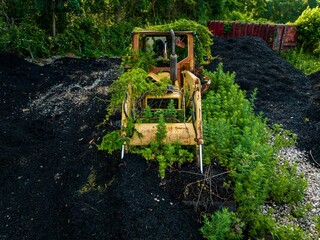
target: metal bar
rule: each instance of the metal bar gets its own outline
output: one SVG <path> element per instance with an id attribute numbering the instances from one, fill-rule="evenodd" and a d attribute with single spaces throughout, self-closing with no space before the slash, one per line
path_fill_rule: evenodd
<path id="1" fill-rule="evenodd" d="M 203 173 L 203 166 L 202 151 L 202 144 L 199 144 L 199 151 L 200 165 L 200 172 Z"/>
<path id="2" fill-rule="evenodd" d="M 124 157 L 125 147 L 123 143 L 121 153 L 121 159 L 125 158 Z"/>

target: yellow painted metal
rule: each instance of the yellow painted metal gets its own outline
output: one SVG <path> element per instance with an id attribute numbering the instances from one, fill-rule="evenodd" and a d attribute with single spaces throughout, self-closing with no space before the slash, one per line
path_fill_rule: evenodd
<path id="1" fill-rule="evenodd" d="M 196 135 L 192 123 L 166 123 L 166 127 L 167 133 L 164 143 L 174 143 L 178 142 L 183 145 L 195 145 L 198 143 L 195 141 Z M 129 145 L 136 146 L 145 145 L 149 145 L 151 141 L 156 141 L 155 135 L 157 131 L 157 123 L 144 123 L 140 124 L 136 123 L 135 126 L 136 131 L 142 134 L 142 138 L 139 138 L 137 133 L 134 133 L 130 140 Z"/>
<path id="2" fill-rule="evenodd" d="M 144 106 L 145 108 L 148 104 L 148 100 L 157 99 L 177 99 L 178 103 L 178 109 L 181 109 L 182 107 L 182 100 L 183 96 L 181 92 L 171 92 L 161 96 L 156 96 L 149 94 L 151 95 L 146 95 L 144 99 Z"/>
<path id="3" fill-rule="evenodd" d="M 183 71 L 182 73 L 184 81 L 184 90 L 185 92 L 189 92 L 188 102 L 186 105 L 187 108 L 191 103 L 195 112 L 195 114 L 194 125 L 196 130 L 197 140 L 198 144 L 203 144 L 203 140 L 202 117 L 201 95 L 201 83 L 199 78 L 195 76 L 192 72 L 188 71 Z"/>
<path id="4" fill-rule="evenodd" d="M 151 73 L 148 73 L 148 77 L 150 77 L 157 82 L 160 82 L 163 78 L 167 78 L 170 79 L 170 73 L 168 72 L 161 72 L 157 74 L 153 72 L 149 72 Z"/>

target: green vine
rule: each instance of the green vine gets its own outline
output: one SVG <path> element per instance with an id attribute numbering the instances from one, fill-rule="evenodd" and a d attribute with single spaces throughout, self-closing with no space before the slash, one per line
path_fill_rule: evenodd
<path id="1" fill-rule="evenodd" d="M 106 117 L 105 122 L 109 119 L 109 117 L 113 115 L 117 112 L 121 111 L 121 107 L 124 100 L 127 96 L 128 86 L 131 86 L 132 92 L 132 98 L 136 100 L 142 95 L 148 92 L 152 92 L 156 96 L 162 96 L 167 87 L 170 82 L 167 78 L 162 81 L 155 83 L 147 78 L 148 73 L 144 70 L 140 68 L 133 68 L 125 72 L 120 75 L 119 79 L 111 84 L 109 88 L 109 92 L 112 93 L 109 106 L 108 107 L 108 112 Z"/>
<path id="2" fill-rule="evenodd" d="M 144 29 L 140 28 L 135 28 L 134 31 L 143 30 L 167 31 L 171 31 L 169 30 L 172 29 L 175 31 L 192 31 L 196 33 L 195 44 L 195 58 L 199 65 L 200 64 L 207 64 L 212 58 L 211 51 L 211 47 L 213 43 L 212 39 L 212 35 L 211 33 L 206 26 L 204 26 L 194 21 L 183 19 L 181 19 L 174 22 L 167 24 L 150 26 L 146 26 Z"/>
<path id="3" fill-rule="evenodd" d="M 232 23 L 230 22 L 225 22 L 223 28 L 223 33 L 228 34 L 232 32 Z"/>

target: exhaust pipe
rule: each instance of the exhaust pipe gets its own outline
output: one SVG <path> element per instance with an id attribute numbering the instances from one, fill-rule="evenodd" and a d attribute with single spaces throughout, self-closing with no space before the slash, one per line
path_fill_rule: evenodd
<path id="1" fill-rule="evenodd" d="M 173 30 L 174 29 L 170 29 L 170 33 L 172 40 L 172 52 L 170 56 L 170 78 L 172 82 L 172 85 L 175 85 L 175 81 L 177 80 L 177 58 L 178 58 L 175 51 L 176 44 L 175 39 L 175 34 Z"/>

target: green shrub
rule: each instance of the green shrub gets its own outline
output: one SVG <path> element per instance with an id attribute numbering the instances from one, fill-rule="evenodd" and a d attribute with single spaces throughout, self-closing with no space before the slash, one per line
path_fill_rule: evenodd
<path id="1" fill-rule="evenodd" d="M 320 55 L 316 54 L 313 54 L 309 52 L 303 51 L 302 47 L 301 49 L 288 50 L 284 51 L 281 52 L 281 56 L 289 62 L 298 69 L 308 75 L 313 73 L 316 72 L 320 71 Z"/>
<path id="2" fill-rule="evenodd" d="M 235 239 L 242 239 L 242 228 L 241 230 L 242 225 L 236 217 L 234 213 L 225 208 L 222 208 L 224 209 L 218 211 L 213 214 L 208 218 L 205 214 L 204 217 L 204 224 L 200 229 L 200 231 L 206 239 L 214 240 Z"/>
<path id="3" fill-rule="evenodd" d="M 77 17 L 79 18 L 74 18 L 72 22 L 68 24 L 66 28 L 63 33 L 58 34 L 54 39 L 55 47 L 56 51 L 60 54 L 64 54 L 68 52 L 72 52 L 78 55 L 92 56 L 99 55 L 99 46 L 96 41 L 99 37 L 99 33 L 95 22 L 92 18 L 88 17 Z"/>
<path id="4" fill-rule="evenodd" d="M 218 162 L 220 166 L 231 172 L 232 185 L 234 192 L 233 196 L 238 205 L 236 215 L 247 225 L 247 230 L 252 236 L 267 235 L 273 231 L 272 226 L 276 224 L 268 217 L 261 214 L 261 207 L 271 196 L 279 201 L 284 202 L 296 203 L 302 199 L 304 190 L 306 186 L 306 182 L 302 176 L 298 176 L 295 167 L 285 166 L 279 169 L 277 168 L 279 159 L 276 157 L 278 152 L 281 148 L 291 146 L 296 143 L 296 136 L 288 131 L 283 129 L 278 125 L 268 126 L 267 121 L 261 115 L 257 115 L 253 112 L 255 92 L 252 95 L 251 99 L 246 99 L 246 93 L 239 88 L 239 86 L 234 83 L 235 75 L 228 72 L 224 72 L 221 63 L 214 73 L 206 72 L 205 74 L 211 78 L 212 82 L 209 90 L 204 97 L 202 102 L 203 106 L 203 118 L 204 138 L 206 142 L 204 146 L 204 151 L 205 161 L 207 164 L 213 161 Z M 282 178 L 288 180 L 281 182 Z"/>
<path id="5" fill-rule="evenodd" d="M 115 56 L 120 56 L 124 54 L 126 49 L 130 42 L 130 33 L 133 28 L 130 23 L 121 22 L 113 25 L 99 25 L 98 27 L 96 20 L 89 16 L 85 17 L 79 17 L 74 19 L 66 28 L 63 33 L 59 33 L 54 39 L 55 47 L 55 51 L 60 54 L 64 54 L 68 52 L 72 52 L 78 55 L 92 56 L 94 57 L 102 55 Z"/>
<path id="6" fill-rule="evenodd" d="M 267 214 L 257 213 L 255 216 L 255 220 L 252 222 L 248 232 L 248 235 L 254 239 L 257 237 L 261 237 L 271 235 L 273 235 L 273 231 L 274 229 L 277 225 L 274 219 Z"/>
<path id="7" fill-rule="evenodd" d="M 165 123 L 164 115 L 160 114 L 157 126 L 156 141 L 152 141 L 149 146 L 137 147 L 133 148 L 133 152 L 137 153 L 143 156 L 147 160 L 154 160 L 158 163 L 159 167 L 159 174 L 162 180 L 165 176 L 166 169 L 172 167 L 174 163 L 182 164 L 186 162 L 190 162 L 193 161 L 194 157 L 193 153 L 183 148 L 178 141 L 174 144 L 164 144 L 163 142 L 166 137 L 167 132 Z"/>
<path id="8" fill-rule="evenodd" d="M 45 31 L 41 29 L 35 24 L 31 22 L 23 22 L 19 25 L 14 25 L 7 28 L 10 36 L 10 44 L 6 46 L 10 49 L 25 56 L 28 56 L 32 58 L 47 57 L 50 55 L 51 43 Z"/>
<path id="9" fill-rule="evenodd" d="M 163 92 L 167 87 L 169 80 L 165 81 L 166 79 L 156 84 L 153 82 L 147 79 L 148 73 L 144 70 L 140 68 L 132 68 L 126 72 L 122 73 L 119 78 L 119 79 L 113 82 L 110 87 L 108 91 L 112 93 L 110 103 L 108 107 L 108 112 L 106 120 L 112 115 L 116 112 L 121 110 L 122 102 L 126 97 L 127 91 L 127 87 L 131 85 L 132 91 L 132 99 L 136 100 L 143 94 L 147 92 L 153 92 L 153 94 L 159 96 L 163 94 Z"/>
<path id="10" fill-rule="evenodd" d="M 270 194 L 270 196 L 275 202 L 280 203 L 296 203 L 302 200 L 304 195 L 304 191 L 307 186 L 307 181 L 303 175 L 297 175 L 297 165 L 292 166 L 286 161 L 281 165 L 276 168 L 275 173 L 273 176 Z"/>
<path id="11" fill-rule="evenodd" d="M 312 8 L 308 8 L 304 10 L 297 20 L 295 22 L 299 35 L 299 39 L 302 43 L 305 49 L 310 51 L 314 53 L 320 54 L 320 8 L 318 7 Z"/>
<path id="12" fill-rule="evenodd" d="M 246 99 L 246 93 L 240 89 L 238 85 L 234 83 L 235 74 L 225 73 L 221 65 L 219 65 L 215 73 L 205 72 L 212 80 L 210 89 L 203 99 L 203 112 L 204 134 L 206 141 L 204 150 L 205 162 L 208 163 L 214 159 L 218 159 L 219 163 L 223 166 L 229 169 L 235 169 L 240 165 L 246 164 L 252 161 L 252 159 L 264 162 L 273 163 L 270 159 L 273 153 L 273 149 L 269 144 L 269 140 L 271 136 L 270 132 L 266 126 L 266 120 L 260 116 L 256 116 L 253 111 L 253 101 L 255 94 L 254 92 L 251 100 Z"/>
<path id="13" fill-rule="evenodd" d="M 7 51 L 10 43 L 10 36 L 9 27 L 10 27 L 7 23 L 3 22 L 1 18 L 0 19 L 0 51 Z"/>
<path id="14" fill-rule="evenodd" d="M 133 27 L 131 23 L 125 22 L 120 22 L 118 23 L 110 26 L 106 26 L 99 28 L 100 35 L 99 44 L 102 44 L 101 45 L 103 52 L 109 56 L 121 56 L 125 54 L 126 54 L 127 47 L 130 45 L 131 41 L 131 33 L 133 29 Z"/>
<path id="15" fill-rule="evenodd" d="M 275 228 L 273 231 L 273 235 L 274 235 L 276 239 L 287 240 L 293 240 L 291 239 L 300 240 L 311 240 L 311 238 L 300 228 L 296 226 L 292 226 L 288 224 L 284 225 L 276 227 Z"/>
<path id="16" fill-rule="evenodd" d="M 98 150 L 102 150 L 107 151 L 108 154 L 112 154 L 115 151 L 120 150 L 124 142 L 124 140 L 121 136 L 121 134 L 120 130 L 117 130 L 109 132 L 103 136 L 101 143 L 97 146 L 98 148 Z"/>

